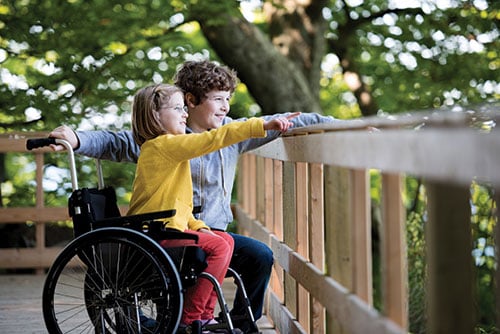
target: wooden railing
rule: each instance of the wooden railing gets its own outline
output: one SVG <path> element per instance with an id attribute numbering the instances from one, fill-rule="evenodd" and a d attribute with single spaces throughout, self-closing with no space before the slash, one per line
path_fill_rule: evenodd
<path id="1" fill-rule="evenodd" d="M 368 118 L 296 129 L 292 133 L 242 157 L 238 177 L 238 203 L 233 206 L 240 231 L 268 244 L 274 252 L 275 264 L 266 303 L 266 311 L 280 333 L 406 333 L 408 329 L 408 273 L 406 251 L 405 226 L 406 219 L 402 199 L 402 180 L 407 174 L 424 179 L 428 205 L 425 238 L 427 249 L 427 301 L 428 333 L 473 333 L 475 324 L 474 286 L 470 218 L 469 192 L 471 181 L 482 182 L 497 190 L 500 184 L 500 133 L 495 126 L 500 118 L 498 107 L 497 112 L 481 113 L 428 113 L 388 118 Z M 61 248 L 45 246 L 46 223 L 69 219 L 66 207 L 58 208 L 44 206 L 43 176 L 44 156 L 49 150 L 25 151 L 25 142 L 28 137 L 46 136 L 41 133 L 0 135 L 0 152 L 34 154 L 36 163 L 36 198 L 34 207 L 0 207 L 0 224 L 36 224 L 36 246 L 32 248 L 0 249 L 0 268 L 37 268 L 40 272 L 49 267 Z M 374 308 L 371 199 L 369 173 L 374 170 L 380 171 L 382 183 L 382 217 L 379 228 L 380 237 L 382 312 Z M 500 287 L 498 273 L 495 280 Z M 500 238 L 498 226 L 495 235 Z"/>
<path id="2" fill-rule="evenodd" d="M 406 174 L 423 179 L 427 197 L 427 217 L 425 234 L 427 271 L 427 333 L 474 333 L 476 318 L 474 271 L 472 251 L 470 192 L 471 182 L 484 182 L 497 190 L 500 183 L 500 131 L 494 127 L 500 118 L 498 107 L 496 112 L 470 114 L 454 112 L 419 113 L 412 116 L 361 119 L 328 125 L 318 125 L 294 130 L 291 134 L 243 156 L 240 162 L 238 182 L 238 203 L 234 209 L 240 232 L 263 241 L 271 247 L 275 256 L 275 264 L 267 300 L 267 313 L 280 333 L 408 333 L 408 272 L 406 252 L 408 246 L 405 233 L 406 213 L 402 199 L 402 181 Z M 369 172 L 375 169 L 380 173 L 382 188 L 380 235 L 381 312 L 373 307 L 372 219 Z"/>
<path id="3" fill-rule="evenodd" d="M 34 155 L 35 165 L 36 163 L 35 178 L 36 187 L 35 194 L 35 205 L 32 207 L 0 207 L 0 224 L 31 224 L 35 225 L 35 246 L 23 248 L 0 248 L 0 269 L 34 269 L 39 273 L 43 273 L 52 263 L 62 249 L 63 245 L 48 247 L 46 245 L 46 238 L 47 224 L 52 223 L 70 220 L 67 207 L 50 207 L 45 205 L 43 185 L 44 179 L 43 175 L 45 162 L 44 158 L 45 154 L 56 154 L 47 148 L 30 151 L 26 151 L 26 142 L 27 138 L 45 137 L 49 134 L 41 132 L 36 133 L 32 132 L 26 133 L 15 133 L 0 135 L 0 153 L 23 153 Z M 121 212 L 126 212 L 126 207 L 121 207 Z"/>

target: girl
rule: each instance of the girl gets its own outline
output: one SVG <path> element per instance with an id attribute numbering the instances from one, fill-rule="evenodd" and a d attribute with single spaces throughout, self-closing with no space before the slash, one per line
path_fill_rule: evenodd
<path id="1" fill-rule="evenodd" d="M 189 159 L 197 157 L 252 137 L 264 137 L 267 130 L 287 131 L 292 124 L 290 120 L 299 113 L 266 121 L 255 117 L 244 122 L 235 122 L 211 131 L 185 135 L 187 115 L 183 93 L 177 86 L 163 84 L 146 87 L 138 91 L 134 97 L 132 119 L 132 127 L 134 139 L 141 148 L 141 153 L 138 160 L 130 207 L 128 214 L 137 214 L 161 210 L 176 209 L 176 215 L 165 222 L 166 227 L 198 235 L 198 244 L 206 253 L 208 266 L 205 271 L 213 275 L 222 284 L 231 258 L 234 244 L 233 238 L 226 233 L 211 230 L 203 221 L 195 219 L 192 213 L 193 208 L 192 195 L 193 194 Z M 185 303 L 181 319 L 181 327 L 189 325 L 196 320 L 201 320 L 202 324 L 213 323 L 216 297 L 212 292 L 212 285 L 206 280 L 201 278 L 195 286 L 187 289 Z M 182 240 L 164 240 L 161 244 L 165 247 L 177 246 L 190 241 Z"/>

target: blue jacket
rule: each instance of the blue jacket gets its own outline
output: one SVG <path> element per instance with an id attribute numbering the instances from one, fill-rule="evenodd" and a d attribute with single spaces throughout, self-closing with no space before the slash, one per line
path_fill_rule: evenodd
<path id="1" fill-rule="evenodd" d="M 193 186 L 193 207 L 201 206 L 202 212 L 194 216 L 203 221 L 212 228 L 226 230 L 227 226 L 234 220 L 231 209 L 231 196 L 239 155 L 261 146 L 279 137 L 280 131 L 267 131 L 267 136 L 263 138 L 254 138 L 246 140 L 194 159 L 190 160 Z M 140 149 L 133 139 L 132 131 L 78 131 L 80 146 L 75 152 L 79 154 L 106 160 L 130 162 L 137 162 Z M 321 123 L 329 123 L 337 121 L 336 119 L 312 113 L 303 113 L 292 120 L 294 128 Z M 247 120 L 243 119 L 234 120 L 229 117 L 225 117 L 223 124 L 235 121 Z M 266 120 L 280 115 L 263 116 Z M 186 132 L 192 132 L 188 128 Z"/>

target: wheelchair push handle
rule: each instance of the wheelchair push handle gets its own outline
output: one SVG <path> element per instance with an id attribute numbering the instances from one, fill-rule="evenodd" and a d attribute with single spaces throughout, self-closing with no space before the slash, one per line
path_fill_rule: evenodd
<path id="1" fill-rule="evenodd" d="M 54 138 L 36 138 L 32 139 L 28 139 L 26 142 L 26 146 L 27 150 L 31 150 L 34 149 L 48 146 L 52 144 L 56 144 L 56 139 Z"/>
<path id="2" fill-rule="evenodd" d="M 55 144 L 63 145 L 67 151 L 69 156 L 69 163 L 72 185 L 73 191 L 78 189 L 78 182 L 76 172 L 76 167 L 73 149 L 71 145 L 68 141 L 62 139 L 58 139 L 50 137 L 46 137 L 44 138 L 37 138 L 27 139 L 26 144 L 26 150 L 32 150 L 38 148 L 46 147 Z"/>
<path id="3" fill-rule="evenodd" d="M 53 138 L 54 137 L 46 137 L 44 138 L 37 138 L 27 139 L 26 144 L 26 149 L 28 150 L 32 150 L 38 148 L 46 147 L 55 144 L 63 145 L 68 152 L 72 152 L 74 150 L 73 149 L 69 142 L 65 140 Z"/>

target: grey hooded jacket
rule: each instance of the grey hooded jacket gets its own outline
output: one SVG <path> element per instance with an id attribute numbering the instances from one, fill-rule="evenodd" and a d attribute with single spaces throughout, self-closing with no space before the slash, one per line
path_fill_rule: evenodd
<path id="1" fill-rule="evenodd" d="M 227 147 L 215 152 L 191 160 L 191 169 L 193 185 L 193 207 L 201 206 L 201 212 L 196 214 L 196 218 L 203 220 L 211 228 L 226 230 L 227 226 L 234 220 L 231 209 L 231 196 L 239 155 L 261 146 L 279 137 L 280 131 L 267 131 L 267 136 L 263 138 L 253 138 Z M 137 162 L 140 151 L 139 146 L 133 141 L 132 131 L 78 131 L 80 146 L 75 152 L 81 155 L 107 160 L 129 162 Z M 294 128 L 321 123 L 328 123 L 338 121 L 332 117 L 327 117 L 312 113 L 303 113 L 292 120 Z M 225 117 L 223 124 L 244 119 L 233 120 L 229 117 Z M 263 116 L 263 118 L 268 119 L 281 115 Z M 187 133 L 192 131 L 188 128 Z"/>

